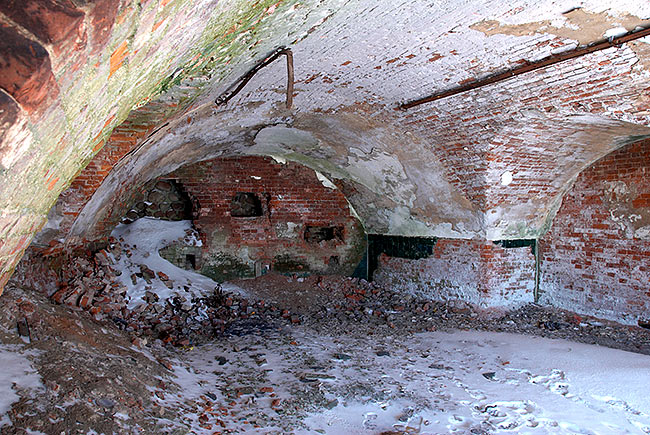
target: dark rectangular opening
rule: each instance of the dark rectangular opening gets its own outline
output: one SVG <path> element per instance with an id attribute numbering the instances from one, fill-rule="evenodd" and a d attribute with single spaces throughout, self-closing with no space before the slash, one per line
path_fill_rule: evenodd
<path id="1" fill-rule="evenodd" d="M 195 270 L 196 268 L 196 256 L 193 254 L 186 254 L 185 259 L 185 269 Z"/>
<path id="2" fill-rule="evenodd" d="M 231 208 L 230 213 L 232 217 L 258 217 L 263 215 L 262 208 L 260 199 L 255 193 L 249 192 L 237 192 L 231 202 Z"/>
<path id="3" fill-rule="evenodd" d="M 507 249 L 512 248 L 531 247 L 531 252 L 534 254 L 535 251 L 536 239 L 514 239 L 510 240 L 497 240 L 493 241 L 494 244 L 502 247 Z"/>
<path id="4" fill-rule="evenodd" d="M 328 241 L 332 240 L 343 241 L 343 226 L 312 226 L 308 225 L 305 230 L 304 237 L 305 240 L 310 243 L 319 243 L 323 241 Z"/>
<path id="5" fill-rule="evenodd" d="M 378 266 L 378 256 L 383 253 L 391 257 L 411 259 L 420 259 L 430 257 L 433 253 L 433 248 L 437 240 L 435 237 L 416 237 L 396 236 L 373 234 L 368 234 L 368 279 L 372 279 L 372 275 Z"/>

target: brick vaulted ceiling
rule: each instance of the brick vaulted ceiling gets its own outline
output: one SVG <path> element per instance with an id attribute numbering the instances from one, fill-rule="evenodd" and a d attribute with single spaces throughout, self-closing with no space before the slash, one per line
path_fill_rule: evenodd
<path id="1" fill-rule="evenodd" d="M 640 39 L 405 111 L 396 109 L 399 104 L 608 37 L 650 26 L 650 3 L 641 1 L 469 0 L 393 1 L 361 0 L 140 0 L 10 0 L 0 3 L 0 285 L 5 281 L 26 247 L 40 230 L 37 243 L 65 242 L 73 244 L 102 235 L 101 225 L 133 188 L 184 165 L 218 156 L 257 154 L 297 162 L 317 170 L 342 190 L 370 233 L 486 239 L 537 238 L 546 231 L 567 190 L 582 170 L 617 148 L 650 135 L 650 38 Z M 293 108 L 285 108 L 286 70 L 283 58 L 258 72 L 242 91 L 225 105 L 216 106 L 215 99 L 267 54 L 282 45 L 292 49 L 296 78 Z"/>

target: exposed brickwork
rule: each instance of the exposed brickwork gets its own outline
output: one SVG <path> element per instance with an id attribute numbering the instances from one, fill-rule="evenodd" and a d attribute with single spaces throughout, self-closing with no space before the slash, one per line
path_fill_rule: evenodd
<path id="1" fill-rule="evenodd" d="M 628 46 L 595 53 L 434 103 L 408 115 L 408 122 L 424 136 L 431 138 L 432 150 L 442 163 L 448 179 L 461 190 L 472 203 L 484 210 L 521 204 L 533 198 L 541 204 L 547 203 L 560 194 L 564 183 L 557 182 L 575 168 L 579 168 L 608 153 L 608 140 L 596 141 L 607 126 L 597 127 L 595 118 L 583 122 L 583 130 L 593 129 L 589 134 L 581 134 L 578 119 L 564 118 L 568 114 L 590 114 L 648 125 L 647 104 L 647 80 L 633 67 L 639 62 L 636 55 Z M 558 39 L 539 42 L 539 48 L 556 48 L 563 45 Z M 505 170 L 514 174 L 512 185 L 502 186 L 500 177 Z M 636 90 L 620 93 L 621 82 Z M 576 153 L 576 147 L 585 151 Z"/>
<path id="2" fill-rule="evenodd" d="M 347 201 L 341 192 L 324 186 L 312 170 L 294 163 L 280 164 L 269 158 L 253 156 L 211 160 L 187 166 L 171 174 L 198 204 L 197 216 L 194 223 L 204 239 L 204 269 L 211 262 L 210 257 L 214 257 L 213 267 L 219 254 L 224 253 L 246 263 L 263 260 L 278 270 L 337 272 L 351 273 L 359 262 L 365 246 L 362 229 L 357 219 L 351 215 Z M 263 215 L 254 217 L 231 217 L 232 199 L 240 192 L 253 193 L 259 198 Z M 323 227 L 340 227 L 342 232 L 334 234 L 333 240 L 318 242 L 308 242 L 304 236 L 308 226 Z M 334 256 L 338 257 L 338 263 L 330 258 Z"/>
<path id="3" fill-rule="evenodd" d="M 95 156 L 73 181 L 68 189 L 61 194 L 55 207 L 62 209 L 62 218 L 58 228 L 58 236 L 67 234 L 82 209 L 113 168 L 123 157 L 134 149 L 149 134 L 165 115 L 166 109 L 163 104 L 153 102 L 132 112 L 127 120 L 115 129 L 105 144 L 103 140 L 97 138 L 99 151 Z M 110 221 L 101 226 L 101 231 L 110 231 L 118 221 Z M 59 250 L 63 247 L 56 241 L 52 241 L 52 248 Z M 40 245 L 48 244 L 49 240 L 39 240 Z M 128 200 L 119 202 L 125 206 Z"/>
<path id="4" fill-rule="evenodd" d="M 540 244 L 541 260 L 541 297 L 543 302 L 576 311 L 635 324 L 640 319 L 648 319 L 650 311 L 650 289 L 648 277 L 650 270 L 650 140 L 629 145 L 604 158 L 582 173 L 566 196 L 549 232 L 544 236 Z"/>
<path id="5" fill-rule="evenodd" d="M 627 44 L 406 112 L 393 110 L 399 103 L 568 48 L 583 34 L 601 35 L 591 27 L 613 28 L 620 17 L 648 17 L 650 10 L 645 2 L 593 0 L 580 11 L 587 15 L 586 22 L 572 22 L 552 0 L 500 2 L 493 0 L 476 0 L 473 8 L 459 8 L 453 0 L 442 1 L 438 9 L 416 1 L 403 3 L 330 0 L 266 0 L 251 2 L 240 0 L 56 1 L 6 0 L 0 11 L 3 38 L 0 82 L 20 111 L 0 148 L 0 218 L 7 221 L 1 240 L 0 274 L 9 273 L 33 232 L 40 227 L 51 205 L 133 109 L 159 97 L 160 116 L 149 123 L 131 122 L 148 129 L 168 123 L 169 128 L 150 149 L 166 150 L 155 158 L 166 170 L 154 173 L 156 165 L 123 165 L 132 168 L 104 184 L 106 173 L 120 159 L 103 155 L 58 205 L 64 214 L 61 239 L 76 217 L 74 238 L 83 239 L 85 230 L 105 232 L 130 196 L 121 194 L 125 184 L 139 186 L 190 161 L 212 158 L 222 150 L 234 156 L 254 143 L 261 126 L 286 124 L 301 130 L 300 141 L 259 142 L 262 152 L 307 164 L 337 178 L 360 194 L 350 197 L 370 228 L 384 234 L 497 239 L 539 236 L 556 201 L 579 171 L 615 148 L 623 140 L 648 134 L 650 98 L 646 43 Z M 213 98 L 272 49 L 283 44 L 293 47 L 296 63 L 295 105 L 290 113 L 282 107 L 286 71 L 279 62 L 264 69 L 226 107 L 212 108 Z M 100 229 L 78 217 L 82 206 L 91 203 L 84 216 L 110 216 Z M 492 26 L 494 31 L 485 31 L 485 21 L 528 24 L 524 34 L 510 26 Z M 506 171 L 513 174 L 512 184 L 501 185 L 501 175 Z M 98 205 L 87 200 L 99 185 L 107 187 L 96 196 Z M 572 116 L 583 114 L 591 117 L 578 123 Z M 123 157 L 131 144 L 116 152 Z M 61 217 L 53 213 L 52 226 Z"/>
<path id="6" fill-rule="evenodd" d="M 3 140 L 9 128 L 16 122 L 19 112 L 19 108 L 15 102 L 4 91 L 0 90 L 0 156 L 4 155 L 4 149 L 9 147 L 10 145 L 6 143 Z"/>
<path id="7" fill-rule="evenodd" d="M 75 7 L 71 1 L 63 0 L 5 0 L 0 5 L 0 11 L 22 26 L 27 29 L 42 41 L 49 44 L 53 43 L 57 43 L 69 38 L 71 33 L 76 31 L 83 21 L 84 13 Z"/>
<path id="8" fill-rule="evenodd" d="M 381 285 L 421 295 L 436 300 L 461 300 L 484 307 L 497 306 L 514 306 L 533 301 L 535 281 L 535 259 L 530 247 L 504 248 L 488 241 L 439 239 L 434 246 L 432 256 L 426 259 L 414 260 L 384 256 L 380 256 L 379 267 L 374 276 L 375 280 Z"/>
<path id="9" fill-rule="evenodd" d="M 255 26 L 256 32 L 268 25 L 273 28 L 269 18 L 270 0 L 250 4 L 241 0 L 224 2 L 198 0 L 133 2 L 129 0 L 72 1 L 68 0 L 22 1 L 6 0 L 0 7 L 0 88 L 18 104 L 20 112 L 9 129 L 4 125 L 0 126 L 0 219 L 7 222 L 0 236 L 0 285 L 11 274 L 24 249 L 44 223 L 47 214 L 57 197 L 102 146 L 112 130 L 124 120 L 132 109 L 153 100 L 176 85 L 191 73 L 192 86 L 181 87 L 158 101 L 161 105 L 156 122 L 169 115 L 168 107 L 181 111 L 197 96 L 211 77 L 231 68 L 234 55 L 255 56 L 249 49 L 262 41 L 256 37 L 232 50 L 231 43 Z M 297 21 L 284 15 L 286 0 L 275 17 L 288 23 Z M 111 62 L 111 56 L 125 41 L 128 45 L 121 51 L 119 63 Z M 87 195 L 77 189 L 78 196 L 71 203 L 83 203 Z M 56 226 L 61 216 L 54 213 L 52 226 Z M 302 18 L 299 25 L 313 27 Z M 64 220 L 78 212 L 71 210 Z M 263 45 L 271 46 L 276 43 L 269 40 Z M 13 117 L 0 114 L 4 121 Z M 216 51 L 226 45 L 228 50 Z"/>

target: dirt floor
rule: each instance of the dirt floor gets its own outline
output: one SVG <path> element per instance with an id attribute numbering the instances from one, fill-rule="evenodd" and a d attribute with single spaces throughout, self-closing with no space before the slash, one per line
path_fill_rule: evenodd
<path id="1" fill-rule="evenodd" d="M 6 288 L 0 309 L 0 351 L 25 358 L 25 366 L 6 390 L 16 395 L 0 422 L 0 434 L 119 433 L 499 433 L 527 428 L 542 433 L 590 433 L 589 412 L 612 417 L 602 423 L 613 433 L 650 433 L 650 417 L 630 399 L 574 392 L 563 370 L 549 366 L 513 370 L 514 363 L 504 361 L 501 353 L 513 352 L 513 362 L 519 355 L 504 338 L 480 331 L 506 332 L 529 336 L 568 339 L 548 348 L 581 349 L 576 341 L 650 355 L 650 331 L 534 305 L 509 312 L 477 311 L 465 304 L 428 301 L 382 289 L 366 281 L 334 276 L 291 277 L 270 274 L 259 278 L 228 283 L 205 300 L 167 302 L 168 308 L 150 308 L 157 316 L 134 317 L 122 307 L 123 318 L 54 302 L 52 298 L 13 282 Z M 549 399 L 539 399 L 550 393 L 562 396 L 587 423 L 568 422 L 562 413 L 553 418 Z M 514 388 L 541 388 L 530 392 L 528 399 L 502 400 Z M 556 342 L 530 338 L 520 346 L 543 349 Z M 583 352 L 592 352 L 619 352 L 586 345 Z M 491 352 L 480 353 L 487 342 Z"/>

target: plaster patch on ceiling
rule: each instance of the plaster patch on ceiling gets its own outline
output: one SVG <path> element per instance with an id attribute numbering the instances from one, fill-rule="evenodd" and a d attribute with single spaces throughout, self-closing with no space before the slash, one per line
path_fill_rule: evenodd
<path id="1" fill-rule="evenodd" d="M 396 234 L 408 236 L 424 235 L 426 234 L 431 235 L 432 230 L 425 224 L 413 218 L 408 207 L 400 206 L 393 209 L 388 219 L 389 225 L 388 234 Z"/>
<path id="2" fill-rule="evenodd" d="M 399 203 L 408 205 L 410 208 L 415 200 L 415 187 L 407 176 L 401 163 L 397 157 L 391 154 L 384 152 L 374 152 L 370 154 L 362 156 L 354 155 L 349 155 L 347 170 L 352 177 L 368 187 L 372 191 L 390 196 Z"/>
<path id="3" fill-rule="evenodd" d="M 618 29 L 618 33 L 633 31 L 637 26 L 650 26 L 650 20 L 640 18 L 627 14 L 615 17 L 604 12 L 598 13 L 592 13 L 580 8 L 564 14 L 565 22 L 564 26 L 560 27 L 550 20 L 517 24 L 504 24 L 496 20 L 484 20 L 471 25 L 471 29 L 481 32 L 488 36 L 503 34 L 515 36 L 530 36 L 542 33 L 552 34 L 564 39 L 577 40 L 583 46 L 609 36 L 614 29 Z"/>
<path id="4" fill-rule="evenodd" d="M 276 125 L 263 128 L 258 133 L 255 138 L 255 144 L 261 147 L 268 148 L 268 147 L 279 146 L 284 149 L 290 149 L 296 151 L 307 151 L 319 148 L 319 141 L 310 133 L 306 131 L 292 128 L 282 125 Z"/>
<path id="5" fill-rule="evenodd" d="M 629 30 L 623 27 L 616 27 L 610 29 L 605 32 L 603 36 L 606 38 L 614 38 L 619 37 L 625 35 L 628 31 Z"/>
<path id="6" fill-rule="evenodd" d="M 352 146 L 343 162 L 348 163 L 344 166 L 333 165 L 331 161 L 324 158 L 333 153 L 330 146 L 316 138 L 310 132 L 281 125 L 276 125 L 263 128 L 257 133 L 253 146 L 246 149 L 247 153 L 254 154 L 279 156 L 284 159 L 298 162 L 320 172 L 325 172 L 337 178 L 349 179 L 365 186 L 372 191 L 381 195 L 389 195 L 399 203 L 412 206 L 415 199 L 414 187 L 406 175 L 402 165 L 396 156 L 371 148 L 368 153 Z"/>
<path id="7" fill-rule="evenodd" d="M 587 130 L 587 129 L 600 127 L 607 128 L 616 128 L 620 130 L 624 128 L 635 129 L 642 129 L 645 127 L 633 125 L 627 125 L 619 120 L 607 118 L 601 115 L 585 113 L 578 114 L 567 114 L 565 121 L 569 123 L 580 124 L 582 125 L 582 130 Z"/>
<path id="8" fill-rule="evenodd" d="M 537 238 L 540 234 L 540 229 L 541 225 L 539 220 L 546 216 L 545 204 L 540 203 L 536 204 L 530 201 L 524 203 L 507 206 L 498 206 L 488 210 L 484 216 L 485 222 L 486 240 L 518 239 Z M 537 214 L 530 211 L 537 209 Z"/>
<path id="9" fill-rule="evenodd" d="M 455 228 L 451 223 L 446 222 L 433 225 L 425 223 L 413 217 L 408 207 L 400 206 L 391 210 L 389 215 L 384 216 L 388 219 L 388 228 L 385 234 L 392 235 L 427 237 L 452 238 L 461 238 L 468 239 L 477 236 L 475 232 L 466 231 L 462 223 Z M 386 214 L 386 210 L 381 210 L 379 214 Z"/>
<path id="10" fill-rule="evenodd" d="M 639 60 L 640 64 L 646 71 L 650 72 L 650 37 L 646 37 L 635 41 L 631 41 L 628 45 L 630 48 L 636 55 Z"/>

